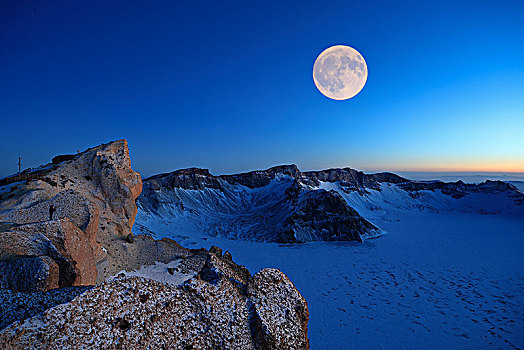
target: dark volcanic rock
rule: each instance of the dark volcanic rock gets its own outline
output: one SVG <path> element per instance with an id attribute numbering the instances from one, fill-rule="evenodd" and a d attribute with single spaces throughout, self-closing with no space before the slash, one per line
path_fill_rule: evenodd
<path id="1" fill-rule="evenodd" d="M 126 242 L 131 244 L 134 243 L 134 237 L 132 233 L 131 233 L 127 235 L 125 241 L 126 239 Z"/>
<path id="2" fill-rule="evenodd" d="M 353 240 L 362 241 L 361 234 L 379 230 L 375 226 L 360 216 L 353 208 L 349 207 L 345 201 L 337 192 L 331 191 L 320 190 L 307 193 L 297 206 L 295 211 L 286 221 L 285 226 L 289 236 L 282 241 L 287 242 L 297 242 L 296 238 L 298 231 L 300 237 L 312 236 L 308 241 L 348 241 Z"/>

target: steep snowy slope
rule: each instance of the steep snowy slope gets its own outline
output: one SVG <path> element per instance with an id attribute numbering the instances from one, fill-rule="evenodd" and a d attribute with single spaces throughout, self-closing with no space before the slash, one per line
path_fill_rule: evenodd
<path id="1" fill-rule="evenodd" d="M 381 233 L 376 227 L 363 218 L 335 191 L 329 191 L 303 184 L 301 174 L 295 166 L 283 166 L 265 171 L 245 174 L 216 177 L 201 169 L 188 169 L 154 177 L 144 181 L 144 190 L 137 203 L 140 207 L 139 218 L 136 222 L 136 230 L 143 233 L 165 234 L 154 229 L 163 223 L 172 232 L 193 236 L 202 234 L 259 241 L 290 243 L 295 242 L 346 240 L 360 240 L 364 237 L 374 236 Z"/>
<path id="2" fill-rule="evenodd" d="M 216 236 L 246 240 L 287 243 L 319 241 L 339 241 L 360 240 L 378 236 L 386 232 L 380 223 L 384 221 L 397 221 L 399 217 L 413 212 L 428 211 L 432 212 L 453 211 L 524 216 L 524 196 L 515 186 L 499 181 L 488 181 L 478 185 L 466 184 L 462 182 L 448 183 L 437 181 L 411 181 L 390 173 L 367 174 L 348 168 L 302 173 L 293 165 L 234 175 L 214 176 L 204 169 L 186 169 L 159 175 L 144 180 L 144 189 L 137 201 L 139 210 L 135 227 L 137 232 L 159 236 L 184 237 Z"/>

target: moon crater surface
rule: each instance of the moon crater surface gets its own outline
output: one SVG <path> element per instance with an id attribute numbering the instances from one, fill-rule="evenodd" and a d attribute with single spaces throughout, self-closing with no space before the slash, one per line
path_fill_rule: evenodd
<path id="1" fill-rule="evenodd" d="M 313 69 L 313 76 L 314 82 L 319 91 L 327 97 L 336 100 L 345 100 L 353 97 L 359 93 L 366 83 L 368 74 L 367 65 L 362 55 L 356 50 L 348 46 L 340 45 L 336 45 L 324 50 L 315 61 Z"/>

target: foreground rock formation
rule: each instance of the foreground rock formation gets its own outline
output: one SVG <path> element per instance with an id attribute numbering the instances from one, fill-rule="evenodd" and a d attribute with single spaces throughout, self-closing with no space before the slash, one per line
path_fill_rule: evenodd
<path id="1" fill-rule="evenodd" d="M 18 182 L 4 186 L 0 199 L 0 287 L 24 291 L 43 290 L 73 285 L 87 285 L 99 282 L 122 269 L 125 264 L 118 256 L 126 254 L 125 238 L 130 235 L 137 211 L 135 200 L 142 190 L 141 176 L 132 170 L 126 140 L 121 140 L 89 149 L 76 155 L 54 157 L 53 163 L 25 172 L 30 180 Z M 23 278 L 16 277 L 28 271 L 32 273 Z"/>
<path id="2" fill-rule="evenodd" d="M 157 240 L 141 235 L 134 236 L 131 232 L 137 211 L 135 201 L 142 188 L 141 176 L 132 170 L 126 140 L 121 140 L 93 148 L 75 155 L 56 156 L 50 164 L 0 180 L 0 298 L 1 304 L 0 349 L 51 348 L 77 349 L 160 348 L 305 349 L 309 347 L 307 336 L 308 309 L 306 301 L 282 272 L 275 269 L 265 269 L 252 276 L 246 268 L 234 263 L 230 253 L 223 253 L 219 248 L 190 250 L 167 238 Z"/>
<path id="3" fill-rule="evenodd" d="M 214 253 L 202 251 L 191 252 L 190 257 L 181 260 L 173 276 L 179 275 L 186 280 L 180 284 L 165 283 L 152 279 L 121 275 L 86 292 L 69 303 L 51 309 L 42 314 L 26 320 L 14 323 L 0 333 L 0 348 L 11 349 L 35 348 L 88 349 L 113 348 L 135 349 L 150 348 L 197 349 L 309 349 L 307 334 L 308 310 L 305 300 L 283 273 L 275 269 L 264 269 L 252 277 L 247 270 Z"/>
<path id="4" fill-rule="evenodd" d="M 56 156 L 50 164 L 23 172 L 28 180 L 8 184 L 0 188 L 0 289 L 9 289 L 26 292 L 78 285 L 90 285 L 103 282 L 106 278 L 124 270 L 130 270 L 159 261 L 164 262 L 187 256 L 188 252 L 170 239 L 155 240 L 142 236 L 133 237 L 132 228 L 137 212 L 135 200 L 143 187 L 140 175 L 132 170 L 128 147 L 124 139 L 89 149 L 76 155 Z M 17 175 L 18 180 L 24 176 Z"/>

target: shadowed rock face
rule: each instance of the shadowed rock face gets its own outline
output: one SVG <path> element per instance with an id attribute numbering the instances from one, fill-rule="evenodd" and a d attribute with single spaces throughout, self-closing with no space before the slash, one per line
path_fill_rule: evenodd
<path id="1" fill-rule="evenodd" d="M 182 187 L 188 189 L 220 188 L 219 182 L 215 177 L 211 175 L 207 169 L 190 168 L 186 169 L 178 170 L 168 174 L 161 174 L 153 176 L 148 179 L 150 185 L 153 189 L 157 190 L 163 187 Z"/>
<path id="2" fill-rule="evenodd" d="M 0 287 L 26 291 L 35 290 L 45 290 L 65 286 L 85 284 L 92 284 L 96 277 L 95 261 L 91 244 L 86 233 L 73 224 L 68 218 L 24 224 L 14 229 L 0 233 L 0 253 L 3 260 L 0 264 L 0 268 L 5 269 L 4 278 L 0 278 Z M 28 258 L 35 259 L 47 258 L 51 268 L 53 262 L 58 267 L 43 270 L 34 266 L 27 271 L 29 277 L 23 278 L 16 274 L 8 278 L 9 271 Z M 49 276 L 48 287 L 40 283 L 31 283 L 28 279 L 33 271 L 41 271 L 36 276 Z M 51 283 L 54 279 L 57 283 Z"/>
<path id="3" fill-rule="evenodd" d="M 120 140 L 89 149 L 79 154 L 53 158 L 53 163 L 30 171 L 32 179 L 11 185 L 8 194 L 3 191 L 0 200 L 0 269 L 4 272 L 0 277 L 0 287 L 26 291 L 39 290 L 75 285 L 88 285 L 100 281 L 122 267 L 114 258 L 123 247 L 122 238 L 130 234 L 137 211 L 135 200 L 141 191 L 142 185 L 140 175 L 132 170 L 126 140 Z M 23 264 L 27 265 L 25 257 L 32 257 L 31 271 L 39 280 L 44 279 L 41 283 L 26 283 L 13 272 Z"/>
<path id="4" fill-rule="evenodd" d="M 73 287 L 69 287 L 53 289 L 45 292 L 17 292 L 10 290 L 0 290 L 0 316 L 0 331 L 10 324 L 14 322 L 32 317 L 58 305 L 69 302 L 82 293 L 92 288 L 91 286 L 77 286 Z"/>
<path id="5" fill-rule="evenodd" d="M 338 193 L 324 190 L 307 192 L 303 200 L 300 201 L 292 215 L 286 220 L 285 225 L 286 231 L 294 234 L 303 230 L 301 236 L 311 236 L 311 241 L 315 240 L 322 241 L 362 241 L 361 234 L 367 232 L 377 230 L 377 228 L 369 222 L 361 217 L 353 208 L 349 207 L 345 201 Z M 289 237 L 287 241 L 292 242 L 292 237 Z"/>
<path id="6" fill-rule="evenodd" d="M 1 280 L 0 289 L 6 289 L 26 291 L 45 290 L 53 289 L 59 287 L 59 276 L 60 272 L 58 264 L 48 256 L 22 256 L 10 260 L 6 262 L 0 262 L 0 268 Z"/>
<path id="7" fill-rule="evenodd" d="M 150 348 L 197 349 L 308 349 L 307 326 L 309 315 L 306 301 L 282 272 L 275 269 L 265 269 L 251 277 L 248 271 L 229 260 L 204 250 L 192 251 L 189 257 L 184 259 L 184 272 L 193 271 L 197 275 L 180 285 L 168 284 L 149 279 L 121 276 L 93 288 L 67 304 L 52 308 L 42 314 L 20 322 L 16 322 L 0 332 L 0 348 L 12 349 L 35 348 L 59 348 L 63 349 L 92 348 L 116 348 L 141 349 Z"/>

